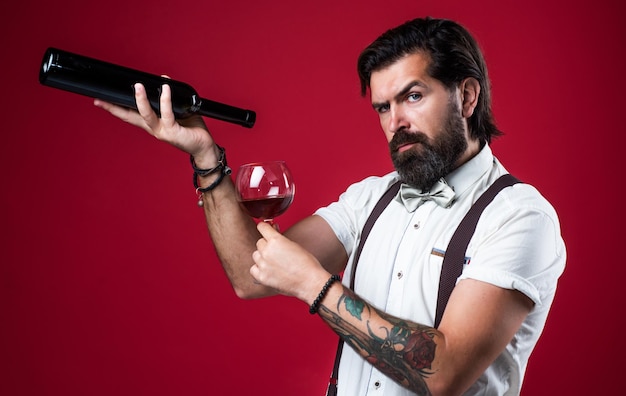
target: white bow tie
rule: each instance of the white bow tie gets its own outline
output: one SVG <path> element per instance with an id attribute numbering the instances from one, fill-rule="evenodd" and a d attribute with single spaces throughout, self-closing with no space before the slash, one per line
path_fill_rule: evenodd
<path id="1" fill-rule="evenodd" d="M 413 212 L 422 204 L 426 201 L 431 200 L 444 208 L 450 207 L 454 202 L 455 192 L 446 182 L 442 177 L 428 192 L 422 192 L 415 188 L 403 183 L 400 188 L 399 194 L 396 199 L 402 203 L 403 203 L 408 212 Z"/>

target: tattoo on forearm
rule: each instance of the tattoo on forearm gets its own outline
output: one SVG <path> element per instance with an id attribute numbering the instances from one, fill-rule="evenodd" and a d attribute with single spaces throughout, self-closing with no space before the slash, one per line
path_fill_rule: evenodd
<path id="1" fill-rule="evenodd" d="M 319 313 L 339 335 L 347 343 L 376 368 L 403 386 L 421 395 L 431 395 L 424 380 L 428 375 L 432 374 L 431 367 L 435 355 L 434 328 L 405 321 L 391 316 L 372 307 L 346 288 L 338 303 L 336 312 L 346 311 L 359 322 L 364 322 L 367 328 L 366 333 L 322 304 Z M 389 325 L 372 329 L 369 319 L 372 315 L 372 311 L 385 320 Z"/>

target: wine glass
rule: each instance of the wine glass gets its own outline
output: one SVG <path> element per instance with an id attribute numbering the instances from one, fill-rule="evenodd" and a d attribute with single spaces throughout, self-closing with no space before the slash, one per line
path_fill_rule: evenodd
<path id="1" fill-rule="evenodd" d="M 237 174 L 236 181 L 236 186 L 239 202 L 249 215 L 260 220 L 273 224 L 274 218 L 284 213 L 291 204 L 293 200 L 295 192 L 295 186 L 293 182 L 291 173 L 284 161 L 267 161 L 265 162 L 258 162 L 241 165 Z"/>

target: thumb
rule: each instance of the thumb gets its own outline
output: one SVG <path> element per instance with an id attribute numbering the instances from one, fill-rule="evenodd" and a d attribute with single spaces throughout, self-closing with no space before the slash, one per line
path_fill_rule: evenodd
<path id="1" fill-rule="evenodd" d="M 267 239 L 275 236 L 280 234 L 276 228 L 272 225 L 266 222 L 262 221 L 257 224 L 257 229 L 265 239 Z"/>

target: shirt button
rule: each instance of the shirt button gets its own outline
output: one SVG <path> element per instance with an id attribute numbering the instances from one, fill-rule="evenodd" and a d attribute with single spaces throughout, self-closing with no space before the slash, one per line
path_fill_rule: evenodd
<path id="1" fill-rule="evenodd" d="M 413 228 L 417 230 L 418 229 L 420 228 L 420 223 L 418 222 L 419 223 L 415 223 L 413 226 Z"/>
<path id="2" fill-rule="evenodd" d="M 397 278 L 400 279 L 403 277 L 403 272 L 401 271 L 400 270 L 397 274 Z"/>
<path id="3" fill-rule="evenodd" d="M 381 384 L 381 382 L 380 381 L 376 381 L 374 384 L 374 385 L 376 389 L 380 388 Z"/>

